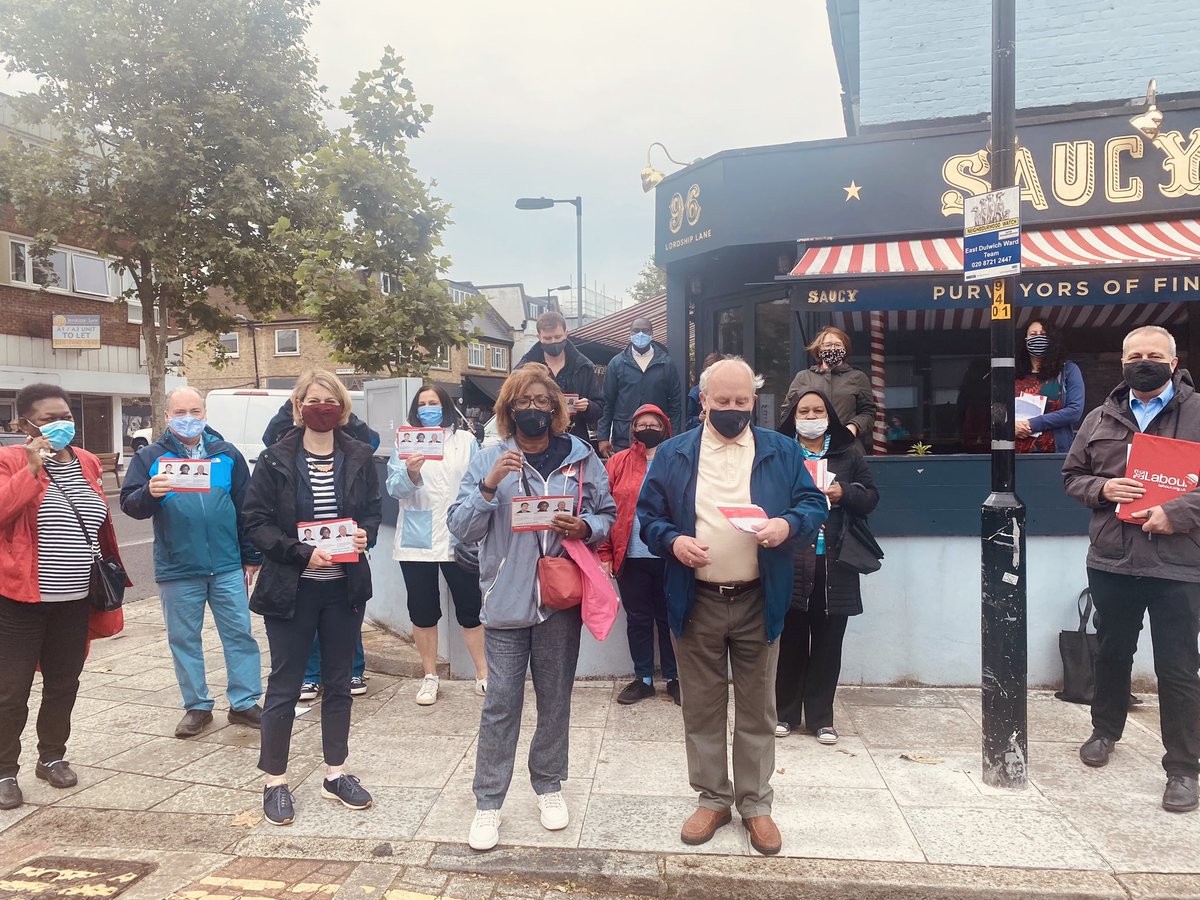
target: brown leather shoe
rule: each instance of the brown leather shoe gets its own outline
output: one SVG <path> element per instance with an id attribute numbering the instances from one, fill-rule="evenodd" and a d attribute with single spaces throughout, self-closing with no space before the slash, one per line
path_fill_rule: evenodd
<path id="1" fill-rule="evenodd" d="M 782 844 L 781 834 L 770 815 L 763 815 L 743 818 L 743 823 L 749 834 L 751 846 L 760 853 L 766 855 L 774 855 L 780 852 Z"/>
<path id="2" fill-rule="evenodd" d="M 703 844 L 711 840 L 718 828 L 730 823 L 732 817 L 731 810 L 727 808 L 720 811 L 702 807 L 698 807 L 683 825 L 681 832 L 681 840 L 687 845 L 698 845 Z"/>

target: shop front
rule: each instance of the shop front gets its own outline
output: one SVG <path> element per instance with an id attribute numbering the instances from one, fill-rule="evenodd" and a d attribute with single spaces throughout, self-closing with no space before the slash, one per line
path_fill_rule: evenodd
<path id="1" fill-rule="evenodd" d="M 656 204 L 656 262 L 666 270 L 668 343 L 674 359 L 699 361 L 712 350 L 744 356 L 764 377 L 757 422 L 774 426 L 794 372 L 814 362 L 803 348 L 822 327 L 835 324 L 851 337 L 850 364 L 870 375 L 879 408 L 871 465 L 883 497 L 871 523 L 887 550 L 886 580 L 864 579 L 870 611 L 848 636 L 846 679 L 881 682 L 908 676 L 932 683 L 970 683 L 978 679 L 979 509 L 989 490 L 988 432 L 990 284 L 965 285 L 961 276 L 962 199 L 990 189 L 985 127 L 967 127 L 727 151 L 683 169 L 658 184 Z M 1137 324 L 1163 324 L 1175 334 L 1184 368 L 1200 349 L 1200 329 L 1191 313 L 1200 288 L 1200 108 L 1193 100 L 1165 106 L 1162 131 L 1151 139 L 1130 124 L 1131 108 L 1024 120 L 1019 126 L 1024 265 L 1013 310 L 1019 333 L 1035 319 L 1057 325 L 1086 381 L 1086 409 L 1095 407 L 1120 379 L 1120 339 Z M 1052 683 L 1059 675 L 1055 638 L 1083 581 L 1087 514 L 1062 491 L 1061 454 L 1023 454 L 1018 461 L 1018 492 L 1028 507 L 1031 683 Z M 694 354 L 684 336 L 695 326 Z"/>

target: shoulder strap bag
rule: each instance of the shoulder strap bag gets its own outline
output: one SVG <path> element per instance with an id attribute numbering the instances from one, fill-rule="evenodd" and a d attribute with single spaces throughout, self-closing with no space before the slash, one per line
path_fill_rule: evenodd
<path id="1" fill-rule="evenodd" d="M 90 576 L 88 599 L 91 606 L 101 612 L 112 612 L 122 607 L 127 578 L 126 570 L 115 556 L 106 558 L 100 551 L 98 533 L 94 538 L 90 533 L 77 507 L 68 494 L 48 469 L 44 469 L 49 479 L 57 487 L 72 510 L 77 521 L 93 554 Z"/>
<path id="2" fill-rule="evenodd" d="M 583 597 L 583 579 L 579 566 L 569 557 L 553 557 L 545 555 L 542 537 L 535 532 L 539 553 L 539 557 L 537 569 L 539 585 L 540 601 L 543 605 L 556 610 L 570 609 L 581 605 Z M 576 513 L 581 512 L 582 498 L 582 466 L 580 466 L 579 489 Z M 533 496 L 526 475 L 522 472 L 522 482 L 527 496 Z"/>
<path id="3" fill-rule="evenodd" d="M 841 564 L 860 574 L 870 574 L 880 569 L 884 553 L 870 529 L 867 520 L 845 512 L 841 543 L 836 562 Z"/>

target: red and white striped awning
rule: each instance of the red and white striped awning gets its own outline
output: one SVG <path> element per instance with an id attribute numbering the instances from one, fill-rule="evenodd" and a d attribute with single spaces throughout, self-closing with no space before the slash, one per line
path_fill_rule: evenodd
<path id="1" fill-rule="evenodd" d="M 1098 305 L 1071 305 L 1036 307 L 1017 307 L 1015 324 L 1020 328 L 1032 321 L 1052 322 L 1065 331 L 1093 327 L 1123 327 L 1129 329 L 1146 324 L 1169 326 L 1187 322 L 1187 302 L 1177 301 L 1168 303 L 1142 304 L 1130 303 Z M 958 306 L 951 308 L 882 311 L 886 331 L 958 331 L 987 328 L 990 323 L 990 309 Z M 832 324 L 850 333 L 866 333 L 870 331 L 870 311 L 843 312 L 832 312 Z"/>
<path id="2" fill-rule="evenodd" d="M 1022 236 L 1022 265 L 1026 268 L 1054 268 L 1122 266 L 1175 263 L 1194 263 L 1200 261 L 1200 219 L 1179 220 L 1023 231 Z M 789 275 L 796 277 L 819 277 L 916 273 L 949 273 L 962 270 L 963 242 L 961 237 L 924 239 L 809 247 Z"/>

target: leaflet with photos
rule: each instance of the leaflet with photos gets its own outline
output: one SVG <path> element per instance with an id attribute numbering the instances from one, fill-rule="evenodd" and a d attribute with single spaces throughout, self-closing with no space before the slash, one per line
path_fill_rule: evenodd
<path id="1" fill-rule="evenodd" d="M 442 459 L 444 454 L 444 446 L 445 436 L 442 427 L 434 427 L 428 428 L 404 426 L 397 429 L 395 443 L 398 458 L 406 459 L 416 454 L 420 454 L 427 459 Z"/>
<path id="2" fill-rule="evenodd" d="M 169 488 L 173 492 L 211 492 L 211 472 L 213 461 L 206 459 L 194 459 L 165 455 L 158 458 L 158 474 L 167 476 Z"/>
<path id="3" fill-rule="evenodd" d="M 354 549 L 354 535 L 358 526 L 354 519 L 347 518 L 297 523 L 297 536 L 300 541 L 331 554 L 332 562 L 357 562 L 360 554 Z"/>
<path id="4" fill-rule="evenodd" d="M 524 496 L 513 497 L 511 506 L 512 532 L 541 531 L 550 530 L 555 515 L 574 515 L 575 498 L 571 496 L 548 495 Z"/>
<path id="5" fill-rule="evenodd" d="M 719 506 L 718 511 L 725 516 L 736 531 L 748 534 L 756 534 L 758 529 L 764 525 L 768 519 L 766 512 L 759 506 L 750 503 L 750 505 L 728 506 Z"/>

